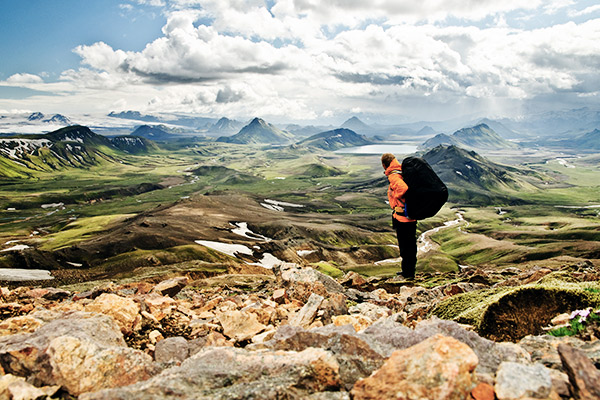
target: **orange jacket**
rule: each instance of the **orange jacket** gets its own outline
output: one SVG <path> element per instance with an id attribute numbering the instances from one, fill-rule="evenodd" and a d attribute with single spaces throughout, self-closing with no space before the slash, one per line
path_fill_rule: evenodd
<path id="1" fill-rule="evenodd" d="M 390 207 L 393 209 L 400 207 L 404 208 L 405 203 L 404 199 L 404 195 L 408 189 L 408 187 L 404 181 L 400 172 L 402 169 L 401 164 L 395 159 L 393 159 L 389 167 L 385 170 L 385 174 L 388 178 L 389 181 L 388 196 Z M 415 220 L 408 218 L 402 214 L 395 212 L 394 214 L 394 218 L 401 222 L 414 222 Z"/>

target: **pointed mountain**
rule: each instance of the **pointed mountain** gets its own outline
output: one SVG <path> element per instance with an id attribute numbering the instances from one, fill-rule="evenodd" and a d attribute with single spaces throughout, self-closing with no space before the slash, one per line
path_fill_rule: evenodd
<path id="1" fill-rule="evenodd" d="M 238 121 L 229 119 L 225 117 L 223 117 L 208 128 L 208 132 L 210 133 L 223 135 L 224 134 L 231 134 L 239 131 L 243 124 Z"/>
<path id="2" fill-rule="evenodd" d="M 308 147 L 313 147 L 333 151 L 346 147 L 360 146 L 364 145 L 373 144 L 365 136 L 359 135 L 355 132 L 349 129 L 340 128 L 338 129 L 322 132 L 314 135 L 297 143 L 297 145 Z"/>
<path id="3" fill-rule="evenodd" d="M 420 148 L 425 149 L 432 148 L 442 144 L 447 145 L 453 145 L 478 150 L 490 150 L 513 149 L 519 146 L 502 138 L 486 124 L 480 124 L 475 126 L 458 130 L 453 135 L 449 136 L 445 134 L 439 134 L 423 143 Z"/>
<path id="4" fill-rule="evenodd" d="M 353 116 L 342 124 L 340 128 L 344 128 L 352 130 L 356 132 L 362 133 L 363 132 L 368 132 L 372 130 L 372 129 L 373 128 L 366 124 L 357 117 Z"/>
<path id="5" fill-rule="evenodd" d="M 419 130 L 416 134 L 417 136 L 422 137 L 428 136 L 432 136 L 436 134 L 436 132 L 432 127 L 428 126 L 425 126 Z"/>
<path id="6" fill-rule="evenodd" d="M 276 145 L 287 144 L 293 141 L 294 137 L 291 133 L 284 131 L 265 121 L 260 118 L 254 118 L 250 123 L 242 128 L 236 135 L 230 136 L 223 136 L 218 138 L 217 142 L 244 144 L 271 144 Z"/>

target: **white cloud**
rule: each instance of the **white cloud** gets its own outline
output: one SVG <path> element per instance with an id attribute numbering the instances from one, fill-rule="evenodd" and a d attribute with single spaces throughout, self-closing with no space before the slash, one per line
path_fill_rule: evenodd
<path id="1" fill-rule="evenodd" d="M 164 0 L 132 0 L 139 5 L 145 5 L 157 7 L 164 7 L 166 4 Z"/>
<path id="2" fill-rule="evenodd" d="M 591 6 L 590 6 L 580 11 L 572 10 L 569 11 L 569 16 L 573 17 L 577 17 L 592 14 L 600 11 L 600 4 L 597 5 Z"/>
<path id="3" fill-rule="evenodd" d="M 43 80 L 40 76 L 32 74 L 26 73 L 18 73 L 13 75 L 6 79 L 6 82 L 12 84 L 20 84 L 37 83 L 41 83 L 44 81 Z"/>
<path id="4" fill-rule="evenodd" d="M 167 21 L 162 30 L 163 35 L 139 51 L 125 51 L 113 48 L 103 41 L 73 49 L 81 58 L 83 67 L 62 72 L 59 89 L 97 102 L 96 107 L 126 106 L 142 111 L 178 111 L 244 117 L 260 115 L 303 120 L 354 112 L 398 114 L 398 109 L 416 118 L 430 110 L 445 110 L 449 114 L 503 104 L 567 93 L 593 101 L 598 91 L 597 72 L 600 66 L 600 20 L 592 19 L 582 23 L 573 22 L 536 29 L 511 27 L 507 12 L 519 10 L 521 16 L 572 9 L 570 0 L 520 2 L 516 0 L 496 1 L 429 0 L 422 2 L 379 0 L 370 3 L 356 0 L 334 0 L 326 3 L 314 0 L 275 0 L 269 9 L 264 0 L 170 0 L 164 4 Z M 465 26 L 465 20 L 477 20 L 485 17 L 495 22 L 493 27 Z M 45 85 L 39 77 L 26 84 L 44 91 Z M 159 5 L 164 2 L 138 0 L 138 4 Z M 460 25 L 451 26 L 449 16 L 461 19 Z M 587 15 L 596 11 L 594 6 L 578 12 Z M 24 73 L 8 79 L 27 80 Z"/>

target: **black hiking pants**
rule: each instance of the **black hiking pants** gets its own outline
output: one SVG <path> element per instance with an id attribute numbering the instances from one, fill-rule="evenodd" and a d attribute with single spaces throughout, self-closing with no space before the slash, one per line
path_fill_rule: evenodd
<path id="1" fill-rule="evenodd" d="M 401 264 L 403 277 L 408 278 L 414 278 L 417 258 L 417 241 L 416 232 L 417 222 L 401 222 L 392 216 L 393 222 L 393 226 L 396 231 L 400 254 L 402 260 Z"/>

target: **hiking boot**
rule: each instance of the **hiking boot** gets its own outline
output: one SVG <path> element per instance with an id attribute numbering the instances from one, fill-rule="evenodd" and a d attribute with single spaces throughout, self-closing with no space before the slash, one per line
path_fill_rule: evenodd
<path id="1" fill-rule="evenodd" d="M 406 280 L 413 280 L 416 278 L 413 276 L 406 276 L 402 274 L 403 273 L 399 271 L 397 272 L 396 273 L 396 277 L 399 278 Z"/>

